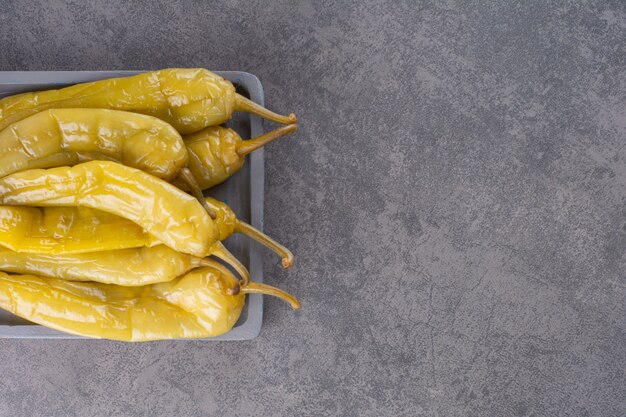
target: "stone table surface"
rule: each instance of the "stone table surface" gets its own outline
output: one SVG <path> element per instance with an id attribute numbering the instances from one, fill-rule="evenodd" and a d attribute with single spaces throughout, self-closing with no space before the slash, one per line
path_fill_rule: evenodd
<path id="1" fill-rule="evenodd" d="M 266 148 L 266 232 L 293 249 L 299 259 L 293 269 L 284 273 L 270 253 L 264 255 L 266 280 L 299 296 L 304 304 L 296 314 L 279 301 L 266 298 L 262 334 L 252 341 L 211 343 L 173 341 L 141 344 L 89 341 L 1 340 L 0 416 L 625 416 L 626 412 L 626 10 L 624 3 L 540 2 L 390 2 L 231 1 L 218 5 L 197 1 L 3 1 L 0 10 L 0 70 L 156 69 L 173 66 L 250 71 L 263 81 L 268 108 L 299 113 L 301 122 L 298 134 Z"/>

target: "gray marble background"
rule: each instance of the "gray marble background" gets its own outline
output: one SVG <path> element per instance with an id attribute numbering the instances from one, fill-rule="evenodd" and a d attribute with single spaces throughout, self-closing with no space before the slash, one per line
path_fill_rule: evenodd
<path id="1" fill-rule="evenodd" d="M 216 5 L 198 1 L 3 1 L 0 7 L 0 70 L 156 69 L 173 65 L 254 72 L 264 83 L 268 108 L 299 113 L 302 125 L 297 135 L 267 148 L 266 231 L 292 248 L 298 257 L 297 267 L 284 273 L 269 252 L 265 258 L 267 280 L 300 296 L 304 308 L 295 314 L 279 301 L 266 299 L 264 328 L 259 338 L 243 343 L 164 342 L 132 345 L 103 341 L 1 340 L 0 415 L 5 416 L 540 416 L 625 416 L 626 408 L 626 6 L 618 1 L 600 5 L 575 1 L 538 5 L 498 2 L 344 2 L 238 1 Z"/>

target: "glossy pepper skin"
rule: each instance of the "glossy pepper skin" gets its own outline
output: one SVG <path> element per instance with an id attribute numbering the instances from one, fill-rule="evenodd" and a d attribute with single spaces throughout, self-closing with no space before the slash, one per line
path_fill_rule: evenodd
<path id="1" fill-rule="evenodd" d="M 243 141 L 237 132 L 232 129 L 219 126 L 210 127 L 196 133 L 184 136 L 184 142 L 189 155 L 188 166 L 201 189 L 210 188 L 221 183 L 240 170 L 244 163 L 246 155 L 274 140 L 296 131 L 297 125 L 291 124 L 267 133 L 257 138 Z M 187 185 L 178 179 L 174 184 L 183 189 L 190 189 Z"/>
<path id="2" fill-rule="evenodd" d="M 212 220 L 206 213 L 197 211 L 198 204 L 195 200 L 176 188 L 140 171 L 111 162 L 94 161 L 72 167 L 25 171 L 0 179 L 0 201 L 9 204 L 52 206 L 41 209 L 25 207 L 0 207 L 0 245 L 16 251 L 47 253 L 76 253 L 154 245 L 161 242 L 178 251 L 201 257 L 216 255 L 233 265 L 242 276 L 247 277 L 247 270 L 218 242 L 225 240 L 234 233 L 242 233 L 281 255 L 283 268 L 290 268 L 294 262 L 294 256 L 289 250 L 258 230 L 243 222 L 239 221 L 233 211 L 224 203 L 209 197 L 203 200 L 216 217 Z M 177 211 L 177 198 L 186 199 L 191 211 L 195 204 L 194 217 L 184 217 L 185 210 Z M 204 221 L 210 227 L 208 237 L 206 231 L 195 221 Z M 164 183 L 169 194 L 158 195 Z M 168 207 L 158 202 L 163 198 L 168 198 Z M 98 210 L 90 212 L 87 208 L 96 208 L 106 212 L 100 214 Z M 54 205 L 73 205 L 78 207 L 54 207 Z M 132 175 L 138 175 L 137 181 L 131 181 Z M 188 236 L 183 236 L 186 225 Z M 155 207 L 162 206 L 153 215 Z M 117 216 L 127 218 L 126 223 Z M 146 195 L 141 194 L 149 189 L 150 193 Z M 130 209 L 125 211 L 124 207 L 130 205 Z"/>
<path id="3" fill-rule="evenodd" d="M 102 211 L 85 207 L 50 207 L 0 206 L 0 246 L 19 252 L 33 253 L 49 255 L 60 254 L 75 254 L 159 245 L 160 241 L 131 220 Z M 211 197 L 206 197 L 205 202 L 217 216 L 214 220 L 217 230 L 218 241 L 223 241 L 236 233 L 243 234 L 272 250 L 282 257 L 283 267 L 288 268 L 294 264 L 294 256 L 289 250 L 268 236 L 244 222 L 240 221 L 228 205 Z M 231 264 L 234 258 L 217 242 L 210 249 L 209 255 L 215 255 Z M 242 266 L 237 265 L 236 269 L 241 272 Z"/>
<path id="4" fill-rule="evenodd" d="M 169 123 L 182 134 L 193 133 L 206 127 L 221 124 L 230 119 L 234 111 L 249 111 L 279 123 L 288 124 L 296 121 L 295 115 L 283 116 L 268 111 L 235 92 L 233 84 L 221 77 L 205 69 L 178 69 L 174 68 L 140 74 L 128 77 L 109 79 L 79 84 L 61 89 L 19 94 L 0 100 L 0 129 L 36 113 L 53 108 L 103 108 L 130 111 L 155 116 Z"/>
<path id="5" fill-rule="evenodd" d="M 167 282 L 138 287 L 130 287 L 90 282 L 77 282 L 31 275 L 8 275 L 0 272 L 0 308 L 39 324 L 76 335 L 133 342 L 179 338 L 196 338 L 216 336 L 224 333 L 231 329 L 238 319 L 244 304 L 244 293 L 229 295 L 228 290 L 234 288 L 237 280 L 231 275 L 227 275 L 216 269 L 206 267 L 193 270 L 183 276 Z"/>
<path id="6" fill-rule="evenodd" d="M 91 160 L 113 160 L 139 169 L 166 180 L 173 180 L 187 162 L 188 156 L 184 143 L 179 133 L 170 125 L 157 118 L 129 112 L 100 109 L 76 109 L 69 108 L 46 110 L 15 123 L 0 132 L 0 177 L 24 170 L 35 168 L 46 168 L 70 165 Z"/>
<path id="7" fill-rule="evenodd" d="M 45 170 L 37 169 L 19 172 L 0 179 L 0 204 L 11 205 L 42 206 L 79 206 L 93 208 L 128 219 L 140 226 L 161 242 L 174 250 L 200 257 L 207 257 L 211 252 L 211 248 L 218 240 L 217 226 L 197 200 L 170 184 L 140 170 L 109 161 L 91 161 L 71 167 L 62 167 Z"/>
<path id="8" fill-rule="evenodd" d="M 127 219 L 98 210 L 85 207 L 50 207 L 0 206 L 0 246 L 18 252 L 34 253 L 51 255 L 66 254 L 76 254 L 155 245 L 160 243 L 157 239 L 147 232 L 140 226 Z"/>
<path id="9" fill-rule="evenodd" d="M 155 246 L 161 244 L 159 240 L 146 231 L 143 227 L 128 219 L 98 210 L 85 207 L 38 207 L 16 206 L 0 206 L 0 246 L 21 253 L 48 255 L 69 255 Z M 209 249 L 207 256 L 211 255 L 223 260 L 235 269 L 246 283 L 249 279 L 249 273 L 245 266 L 217 240 Z"/>
<path id="10" fill-rule="evenodd" d="M 199 258 L 177 252 L 163 245 L 159 245 L 152 247 L 135 248 L 76 254 L 63 254 L 53 255 L 32 253 L 16 252 L 6 249 L 0 249 L 0 271 L 22 274 L 31 274 L 51 278 L 57 278 L 76 281 L 90 281 L 127 286 L 140 286 L 169 281 L 184 274 L 197 267 L 210 266 L 217 268 L 220 264 L 205 258 Z"/>

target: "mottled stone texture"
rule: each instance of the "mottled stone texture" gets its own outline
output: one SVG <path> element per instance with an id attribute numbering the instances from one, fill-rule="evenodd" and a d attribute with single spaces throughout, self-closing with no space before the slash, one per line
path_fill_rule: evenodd
<path id="1" fill-rule="evenodd" d="M 302 297 L 303 309 L 295 314 L 277 300 L 266 300 L 264 328 L 259 338 L 243 343 L 166 342 L 135 345 L 92 341 L 1 340 L 0 415 L 23 416 L 201 416 L 626 416 L 626 7 L 618 2 L 601 5 L 572 1 L 549 5 L 538 2 L 429 3 L 364 1 L 346 2 L 239 1 L 218 5 L 197 1 L 53 1 L 3 1 L 0 10 L 0 70 L 155 69 L 170 66 L 202 66 L 213 69 L 250 71 L 263 81 L 269 108 L 296 112 L 302 117 L 298 135 L 267 147 L 266 231 L 295 250 L 298 266 L 284 273 L 270 253 L 265 256 L 267 280 Z"/>

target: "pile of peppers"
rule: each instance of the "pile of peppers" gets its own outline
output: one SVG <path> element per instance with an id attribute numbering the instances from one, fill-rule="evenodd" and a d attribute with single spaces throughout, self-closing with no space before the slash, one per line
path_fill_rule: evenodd
<path id="1" fill-rule="evenodd" d="M 204 195 L 204 191 L 225 181 L 244 166 L 246 155 L 276 139 L 296 131 L 296 115 L 281 116 L 239 95 L 230 82 L 205 69 L 167 69 L 133 76 L 79 84 L 60 89 L 17 94 L 0 100 L 0 308 L 33 322 L 76 335 L 133 342 L 179 338 L 213 337 L 229 331 L 236 324 L 245 302 L 245 294 L 258 293 L 279 297 L 296 309 L 301 306 L 296 298 L 281 290 L 252 280 L 246 267 L 221 243 L 236 232 L 248 236 L 277 253 L 286 269 L 294 264 L 294 256 L 288 249 L 243 221 L 224 203 Z M 284 125 L 255 139 L 244 140 L 233 130 L 219 125 L 230 120 L 234 111 L 246 111 Z"/>

